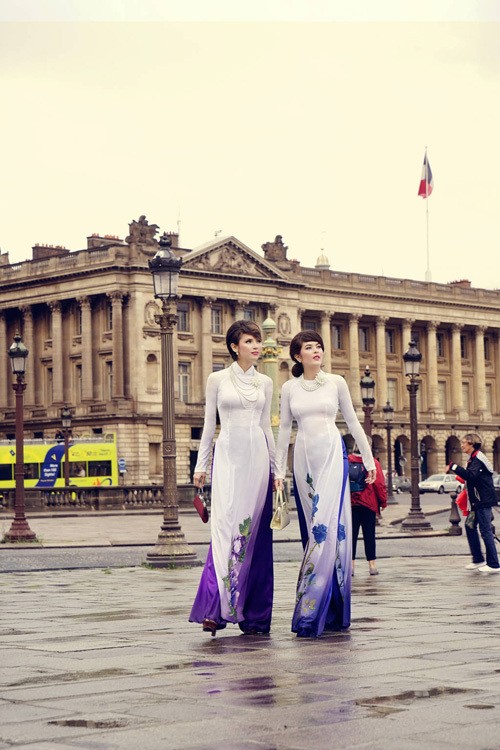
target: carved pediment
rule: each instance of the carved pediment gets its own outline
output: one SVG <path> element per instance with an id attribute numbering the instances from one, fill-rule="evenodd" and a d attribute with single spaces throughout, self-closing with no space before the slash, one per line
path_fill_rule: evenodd
<path id="1" fill-rule="evenodd" d="M 183 268 L 239 276 L 276 279 L 287 278 L 253 251 L 234 238 L 226 238 L 209 244 L 195 250 L 183 258 Z"/>

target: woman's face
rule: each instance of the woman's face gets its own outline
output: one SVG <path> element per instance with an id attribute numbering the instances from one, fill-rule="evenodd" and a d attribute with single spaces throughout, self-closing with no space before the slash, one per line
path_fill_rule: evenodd
<path id="1" fill-rule="evenodd" d="M 324 353 L 320 343 L 315 341 L 303 342 L 298 358 L 297 358 L 302 364 L 305 369 L 322 366 Z"/>
<path id="2" fill-rule="evenodd" d="M 238 362 L 240 365 L 244 364 L 248 367 L 256 363 L 260 356 L 262 348 L 262 342 L 260 341 L 254 336 L 250 334 L 242 334 L 240 338 L 237 346 L 233 345 L 233 349 L 236 353 Z"/>

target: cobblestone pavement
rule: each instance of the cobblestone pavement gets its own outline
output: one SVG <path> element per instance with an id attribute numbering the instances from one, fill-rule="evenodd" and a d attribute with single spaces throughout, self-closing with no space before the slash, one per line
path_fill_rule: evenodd
<path id="1" fill-rule="evenodd" d="M 0 748 L 35 748 L 39 750 L 101 749 L 196 750 L 300 750 L 362 747 L 372 750 L 455 749 L 500 748 L 500 649 L 498 639 L 500 577 L 466 572 L 460 557 L 390 558 L 381 561 L 382 575 L 372 578 L 361 567 L 353 580 L 353 623 L 350 631 L 313 640 L 298 639 L 289 632 L 298 563 L 277 563 L 273 627 L 270 637 L 245 637 L 233 626 L 212 638 L 187 619 L 201 569 L 152 570 L 145 567 L 1 574 L 0 578 L 2 658 L 0 673 Z"/>

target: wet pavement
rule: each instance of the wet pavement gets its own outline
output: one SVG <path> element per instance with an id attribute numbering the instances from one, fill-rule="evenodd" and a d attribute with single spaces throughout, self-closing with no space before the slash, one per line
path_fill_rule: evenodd
<path id="1" fill-rule="evenodd" d="M 340 748 L 399 750 L 454 748 L 481 750 L 500 747 L 500 647 L 497 636 L 500 617 L 500 578 L 463 570 L 468 560 L 466 538 L 446 536 L 449 514 L 441 497 L 433 505 L 428 498 L 426 512 L 435 530 L 431 535 L 408 538 L 390 523 L 405 506 L 392 507 L 377 531 L 380 575 L 369 577 L 365 560 L 358 560 L 353 585 L 353 619 L 350 631 L 311 640 L 298 639 L 289 631 L 301 550 L 295 516 L 288 530 L 275 533 L 275 603 L 270 637 L 243 636 L 232 626 L 212 637 L 187 620 L 200 576 L 200 568 L 153 570 L 141 564 L 159 532 L 160 515 L 30 518 L 30 525 L 42 538 L 43 547 L 0 546 L 0 561 L 5 571 L 21 557 L 34 567 L 28 572 L 5 572 L 0 575 L 0 598 L 2 654 L 0 665 L 0 748 L 136 750 L 137 746 L 153 750 L 300 750 Z M 209 531 L 193 513 L 180 513 L 182 528 L 201 560 L 206 554 Z M 41 569 L 49 558 L 57 569 Z"/>
<path id="2" fill-rule="evenodd" d="M 2 658 L 0 700 L 0 748 L 134 750 L 138 748 L 188 750 L 302 750 L 334 748 L 406 749 L 421 748 L 499 748 L 498 727 L 500 720 L 500 648 L 498 640 L 500 577 L 464 572 L 465 557 L 420 558 L 384 559 L 378 578 L 357 569 L 353 584 L 353 620 L 350 632 L 309 640 L 298 639 L 289 631 L 298 564 L 277 563 L 272 634 L 268 637 L 242 636 L 234 626 L 211 637 L 187 619 L 201 569 L 153 570 L 143 567 L 2 574 L 0 578 Z"/>

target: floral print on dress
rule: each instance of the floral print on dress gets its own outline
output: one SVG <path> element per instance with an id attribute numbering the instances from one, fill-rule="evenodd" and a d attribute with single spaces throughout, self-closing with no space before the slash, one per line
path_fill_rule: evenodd
<path id="1" fill-rule="evenodd" d="M 305 595 L 307 591 L 310 595 L 310 589 L 314 587 L 316 580 L 315 565 L 311 560 L 314 550 L 326 540 L 328 532 L 328 527 L 323 524 L 317 524 L 312 527 L 312 532 L 314 539 L 314 543 L 308 552 L 304 559 L 299 576 L 297 588 L 297 604 L 300 602 L 301 615 L 307 615 L 316 609 L 316 599 Z M 319 494 L 315 492 L 313 478 L 307 473 L 306 481 L 310 488 L 309 496 L 312 502 L 312 510 L 311 521 L 313 521 L 319 505 Z"/>
<path id="2" fill-rule="evenodd" d="M 236 609 L 240 593 L 238 589 L 239 573 L 242 565 L 245 558 L 248 544 L 251 533 L 251 517 L 249 516 L 243 522 L 239 524 L 239 535 L 234 536 L 232 540 L 230 555 L 228 559 L 228 574 L 223 579 L 224 584 L 228 597 L 228 605 L 230 613 L 233 618 L 237 619 L 237 611 Z"/>

